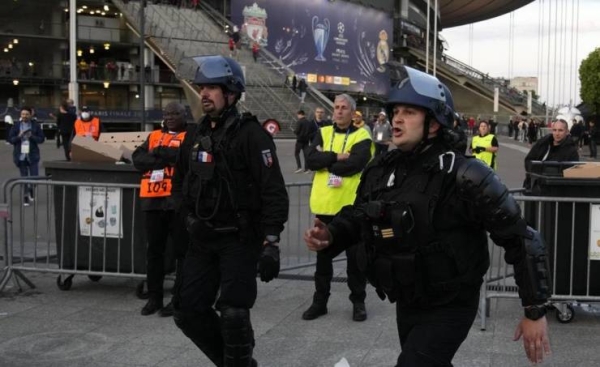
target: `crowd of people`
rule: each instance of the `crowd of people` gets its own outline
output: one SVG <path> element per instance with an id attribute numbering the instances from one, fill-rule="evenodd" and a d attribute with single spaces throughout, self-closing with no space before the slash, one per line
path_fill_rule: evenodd
<path id="1" fill-rule="evenodd" d="M 545 244 L 539 233 L 525 223 L 517 203 L 496 175 L 500 145 L 495 121 L 460 117 L 455 111 L 450 90 L 435 77 L 405 66 L 395 66 L 398 75 L 381 111 L 366 120 L 350 94 L 337 94 L 331 120 L 320 107 L 309 119 L 303 109 L 297 112 L 295 155 L 297 173 L 312 174 L 309 210 L 315 217 L 313 226 L 305 230 L 303 238 L 308 248 L 317 253 L 312 304 L 301 314 L 304 321 L 314 320 L 328 314 L 334 258 L 345 251 L 353 321 L 363 322 L 369 318 L 365 303 L 367 282 L 374 287 L 378 296 L 395 304 L 401 350 L 396 367 L 449 365 L 467 336 L 477 314 L 482 278 L 489 267 L 487 234 L 506 251 L 505 261 L 513 267 L 524 311 L 515 333 L 531 362 L 541 362 L 550 351 L 545 314 L 549 294 Z M 196 124 L 185 124 L 185 106 L 170 102 L 163 110 L 164 123 L 132 155 L 133 166 L 140 172 L 140 197 L 146 223 L 148 300 L 140 311 L 142 315 L 174 316 L 177 327 L 217 366 L 259 366 L 252 353 L 255 343 L 250 313 L 257 297 L 256 271 L 265 283 L 279 276 L 279 238 L 287 219 L 289 201 L 273 139 L 250 113 L 240 113 L 236 106 L 246 86 L 241 66 L 231 57 L 205 56 L 194 59 L 198 66 L 193 82 L 200 94 L 204 114 Z M 579 118 L 569 122 L 560 116 L 548 125 L 552 134 L 540 136 L 543 121 L 521 117 L 510 120 L 508 135 L 532 147 L 524 162 L 528 172 L 532 161 L 579 161 L 583 142 L 587 140 L 594 159 L 600 132 L 593 121 L 586 126 Z M 7 141 L 14 146 L 13 160 L 23 177 L 39 175 L 40 149 L 45 137 L 31 107 L 22 107 L 19 120 L 12 125 Z M 98 140 L 102 130 L 100 119 L 83 106 L 78 113 L 71 100 L 65 100 L 55 116 L 66 160 L 70 160 L 70 141 L 76 137 Z M 165 260 L 169 237 L 175 249 L 175 285 L 172 299 L 164 304 L 163 278 L 169 270 Z M 34 190 L 27 186 L 22 205 L 29 206 L 35 199 Z"/>

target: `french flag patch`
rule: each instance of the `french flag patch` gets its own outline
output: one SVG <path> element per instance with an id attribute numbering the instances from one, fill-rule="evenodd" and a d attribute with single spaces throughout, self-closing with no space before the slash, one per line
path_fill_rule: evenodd
<path id="1" fill-rule="evenodd" d="M 205 151 L 199 151 L 197 161 L 200 162 L 209 163 L 213 161 L 213 155 Z"/>

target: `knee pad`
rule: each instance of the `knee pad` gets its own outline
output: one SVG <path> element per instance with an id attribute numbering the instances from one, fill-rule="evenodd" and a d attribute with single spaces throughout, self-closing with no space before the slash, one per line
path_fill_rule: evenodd
<path id="1" fill-rule="evenodd" d="M 221 310 L 221 325 L 222 329 L 227 330 L 233 330 L 243 328 L 248 326 L 250 322 L 250 314 L 249 310 L 245 308 L 230 307 L 226 307 Z"/>

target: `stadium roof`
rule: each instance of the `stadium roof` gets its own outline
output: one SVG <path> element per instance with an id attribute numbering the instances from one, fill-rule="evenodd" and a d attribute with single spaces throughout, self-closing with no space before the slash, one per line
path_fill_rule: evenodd
<path id="1" fill-rule="evenodd" d="M 442 28 L 449 28 L 477 22 L 493 18 L 511 12 L 528 4 L 536 0 L 438 0 L 440 11 Z M 368 6 L 388 12 L 392 12 L 395 7 L 398 0 L 345 0 L 347 1 L 359 4 L 364 6 Z M 427 0 L 410 0 L 415 4 L 424 10 L 426 7 Z M 431 7 L 433 7 L 435 0 L 430 0 Z"/>
<path id="2" fill-rule="evenodd" d="M 535 0 L 439 0 L 441 22 L 442 28 L 449 28 L 473 23 L 493 18 L 510 12 L 520 8 L 534 1 Z M 432 5 L 435 0 L 431 0 Z"/>

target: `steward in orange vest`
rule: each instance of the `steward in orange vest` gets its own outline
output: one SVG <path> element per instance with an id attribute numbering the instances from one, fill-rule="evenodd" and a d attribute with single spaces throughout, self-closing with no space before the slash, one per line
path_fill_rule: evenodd
<path id="1" fill-rule="evenodd" d="M 94 140 L 98 141 L 101 131 L 101 125 L 99 117 L 92 117 L 87 107 L 82 107 L 81 117 L 76 120 L 74 126 L 74 136 L 92 137 Z"/>
<path id="2" fill-rule="evenodd" d="M 178 287 L 180 279 L 179 271 L 182 267 L 184 255 L 187 250 L 188 234 L 182 219 L 171 196 L 171 181 L 180 146 L 185 136 L 185 109 L 180 103 L 172 102 L 165 107 L 163 128 L 152 132 L 144 143 L 135 150 L 132 156 L 133 163 L 137 170 L 143 173 L 140 186 L 141 208 L 145 212 L 146 221 L 145 225 L 148 244 L 147 251 L 147 280 L 149 300 L 141 311 L 141 315 L 149 315 L 158 311 L 161 316 L 171 316 L 173 312 L 171 302 L 163 308 L 163 282 L 166 271 L 165 266 L 165 256 L 168 239 L 171 236 L 171 243 L 174 247 L 174 253 L 177 261 L 175 287 Z"/>

